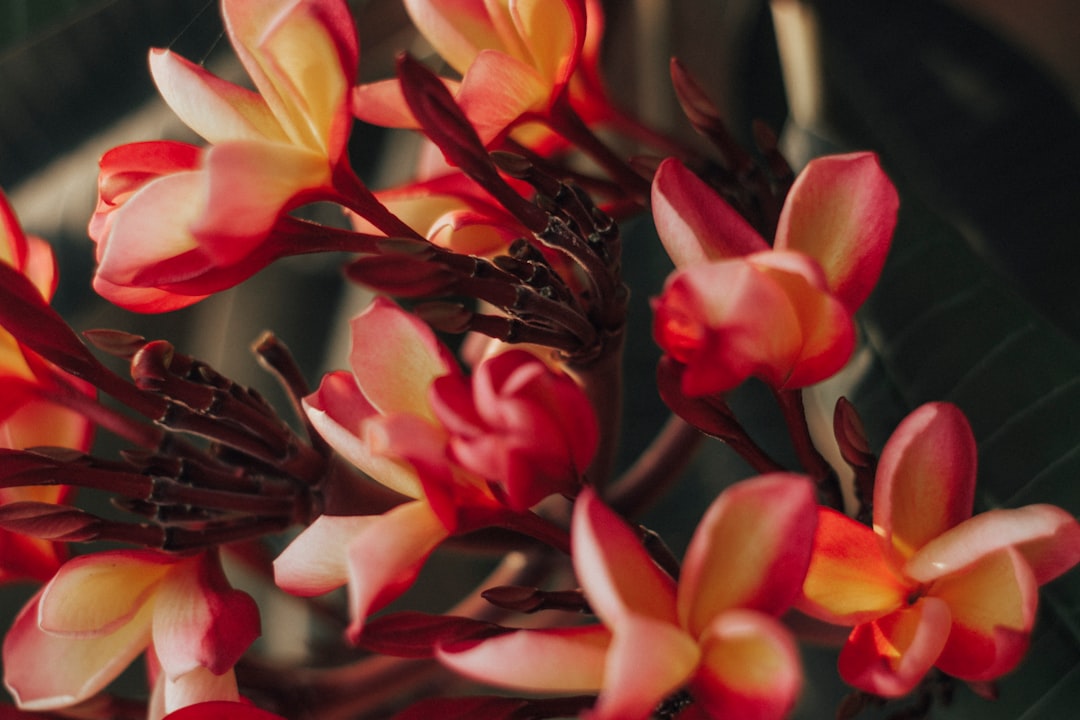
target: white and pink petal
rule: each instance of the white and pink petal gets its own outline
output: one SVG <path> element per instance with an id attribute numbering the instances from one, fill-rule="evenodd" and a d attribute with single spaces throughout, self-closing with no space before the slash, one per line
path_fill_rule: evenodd
<path id="1" fill-rule="evenodd" d="M 152 603 L 143 604 L 137 613 L 110 633 L 94 637 L 61 636 L 44 632 L 38 625 L 39 594 L 24 607 L 5 636 L 3 643 L 4 684 L 21 709 L 39 711 L 52 710 L 76 704 L 89 698 L 106 687 L 148 646 L 151 636 Z"/>
<path id="2" fill-rule="evenodd" d="M 153 624 L 154 645 L 164 675 L 172 680 L 201 667 L 218 676 L 231 669 L 261 632 L 258 607 L 249 595 L 229 586 L 216 555 L 204 553 L 177 564 L 161 585 L 156 597 Z"/>
<path id="3" fill-rule="evenodd" d="M 386 298 L 378 297 L 351 322 L 352 342 L 350 361 L 358 386 L 373 407 L 381 414 L 410 413 L 434 422 L 435 418 L 428 399 L 429 387 L 436 378 L 451 372 L 460 372 L 450 353 L 439 341 L 430 327 Z"/>
<path id="4" fill-rule="evenodd" d="M 353 641 L 358 639 L 368 616 L 386 605 L 412 585 L 431 552 L 449 535 L 446 528 L 426 501 L 412 501 L 396 507 L 378 516 L 351 540 L 346 553 L 349 573 L 348 590 L 351 622 L 347 630 L 348 637 Z"/>
<path id="5" fill-rule="evenodd" d="M 605 660 L 611 640 L 611 633 L 601 625 L 539 630 L 521 630 L 482 640 L 437 649 L 437 656 L 441 663 L 461 674 L 477 681 L 500 687 L 536 692 L 586 693 L 599 691 L 603 687 Z"/>
<path id="6" fill-rule="evenodd" d="M 66 563 L 43 590 L 37 612 L 37 621 L 41 631 L 60 637 L 79 638 L 103 637 L 116 632 L 136 618 L 143 608 L 154 605 L 152 600 L 160 585 L 174 567 L 177 559 L 172 556 L 145 550 L 117 550 L 79 556 Z"/>

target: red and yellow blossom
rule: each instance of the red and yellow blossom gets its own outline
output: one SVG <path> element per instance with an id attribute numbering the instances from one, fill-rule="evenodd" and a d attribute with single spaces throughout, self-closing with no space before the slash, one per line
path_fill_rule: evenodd
<path id="1" fill-rule="evenodd" d="M 259 633 L 259 615 L 253 599 L 229 586 L 215 554 L 205 553 L 183 558 L 151 550 L 105 551 L 71 559 L 22 610 L 3 641 L 4 683 L 22 709 L 49 710 L 78 704 L 105 688 L 142 652 L 151 648 L 159 670 L 153 705 L 160 709 L 156 717 L 196 702 L 239 699 L 232 667 Z"/>
<path id="2" fill-rule="evenodd" d="M 711 718 L 783 718 L 794 705 L 803 679 L 794 640 L 777 619 L 797 596 L 809 559 L 809 549 L 816 521 L 814 491 L 808 478 L 779 473 L 744 481 L 724 491 L 706 512 L 688 547 L 681 579 L 676 583 L 656 565 L 643 548 L 636 533 L 587 488 L 576 501 L 572 525 L 573 566 L 589 604 L 603 624 L 546 630 L 521 630 L 439 651 L 441 662 L 478 681 L 527 691 L 573 693 L 600 692 L 590 717 L 596 720 L 646 720 L 663 699 L 685 687 L 701 714 Z"/>
<path id="3" fill-rule="evenodd" d="M 855 626 L 840 655 L 839 670 L 845 681 L 867 692 L 892 698 L 910 692 L 933 666 L 962 680 L 990 681 L 1012 670 L 1027 650 L 1038 598 L 1038 588 L 1080 562 L 1080 524 L 1064 510 L 1047 504 L 995 510 L 972 516 L 976 469 L 976 446 L 967 420 L 954 405 L 933 402 L 917 409 L 899 425 L 882 452 L 874 488 L 873 529 L 830 509 L 821 507 L 813 554 L 798 609 L 830 623 Z"/>
<path id="4" fill-rule="evenodd" d="M 586 40 L 586 13 L 599 13 L 599 5 L 578 0 L 451 0 L 406 0 L 405 5 L 417 29 L 452 68 L 462 75 L 460 83 L 450 83 L 459 103 L 485 145 L 495 140 L 520 121 L 548 113 L 554 103 L 563 97 L 581 59 Z M 381 125 L 407 127 L 416 125 L 395 80 L 357 87 L 354 97 L 355 112 L 361 119 Z M 596 84 L 596 72 L 577 82 L 584 88 Z M 592 43 L 589 58 L 595 60 L 596 43 Z"/>
<path id="5" fill-rule="evenodd" d="M 520 514 L 551 493 L 575 493 L 597 446 L 598 432 L 590 403 L 573 379 L 557 373 L 529 353 L 515 350 L 484 359 L 467 379 L 449 351 L 426 324 L 382 297 L 352 321 L 351 371 L 328 373 L 317 391 L 304 400 L 310 420 L 330 445 L 367 475 L 400 494 L 405 502 L 380 515 L 342 516 L 322 515 L 274 561 L 277 585 L 298 595 L 317 595 L 348 583 L 352 618 L 349 635 L 357 638 L 367 616 L 407 589 L 434 548 L 451 534 L 494 524 L 511 514 Z"/>
<path id="6" fill-rule="evenodd" d="M 107 298 L 131 309 L 156 312 L 183 307 L 243 280 L 283 252 L 272 245 L 284 212 L 313 200 L 337 200 L 354 192 L 359 183 L 348 166 L 346 147 L 352 121 L 348 98 L 357 70 L 358 46 L 352 18 L 344 0 L 222 0 L 222 10 L 229 39 L 255 86 L 256 92 L 223 80 L 168 50 L 152 50 L 149 60 L 155 83 L 167 103 L 187 125 L 212 144 L 207 149 L 171 142 L 138 143 L 113 150 L 102 159 L 99 206 L 89 230 L 97 245 L 96 289 Z"/>
<path id="7" fill-rule="evenodd" d="M 890 244 L 898 206 L 897 193 L 870 152 L 820 158 L 811 162 L 797 178 L 783 207 L 772 247 L 721 197 L 675 159 L 664 160 L 655 176 L 652 195 L 654 218 L 661 241 L 677 267 L 654 305 L 654 337 L 667 354 L 683 365 L 682 392 L 689 397 L 730 390 L 754 375 L 776 388 L 798 388 L 821 381 L 838 371 L 849 359 L 855 340 L 852 316 L 876 284 Z"/>
<path id="8" fill-rule="evenodd" d="M 93 397 L 93 390 L 89 385 L 62 372 L 22 346 L 8 331 L 0 327 L 0 448 L 23 449 L 38 446 L 59 446 L 84 451 L 90 448 L 94 426 L 84 415 L 56 402 L 57 395 L 74 393 Z M 56 267 L 50 246 L 42 240 L 24 233 L 6 199 L 0 193 L 0 260 L 28 277 L 46 301 L 52 297 L 57 283 Z M 56 572 L 66 554 L 62 544 L 0 530 L 0 581 L 31 579 L 46 581 Z M 24 501 L 62 503 L 70 491 L 63 486 L 0 488 L 0 505 Z"/>

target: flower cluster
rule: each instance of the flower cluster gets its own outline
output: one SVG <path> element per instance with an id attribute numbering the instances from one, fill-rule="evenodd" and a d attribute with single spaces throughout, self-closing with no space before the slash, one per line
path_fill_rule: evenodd
<path id="1" fill-rule="evenodd" d="M 58 280 L 48 244 L 24 234 L 6 201 L 0 210 L 0 581 L 40 582 L 3 641 L 4 682 L 22 717 L 250 718 L 359 717 L 585 718 L 620 720 L 790 717 L 806 683 L 798 646 L 810 637 L 839 637 L 838 675 L 858 693 L 889 699 L 930 692 L 929 679 L 991 683 L 1022 663 L 1035 625 L 1040 587 L 1080 564 L 1080 524 L 1068 510 L 1044 503 L 976 512 L 976 438 L 959 406 L 935 401 L 913 408 L 876 455 L 851 402 L 840 399 L 832 438 L 811 437 L 802 390 L 837 376 L 860 343 L 857 314 L 882 277 L 897 221 L 900 196 L 872 151 L 819 157 L 795 174 L 764 130 L 755 153 L 741 148 L 690 73 L 675 61 L 671 77 L 689 120 L 714 146 L 700 152 L 633 119 L 610 101 L 599 64 L 605 18 L 595 0 L 404 0 L 408 14 L 449 75 L 402 54 L 396 77 L 358 85 L 359 42 L 346 0 L 221 0 L 226 34 L 254 89 L 227 81 L 166 49 L 150 51 L 150 72 L 165 101 L 206 145 L 160 140 L 123 145 L 104 154 L 89 236 L 96 245 L 95 290 L 125 309 L 154 314 L 193 305 L 291 254 L 346 253 L 344 275 L 376 296 L 350 323 L 349 368 L 327 373 L 313 391 L 281 341 L 266 335 L 254 350 L 280 381 L 300 417 L 290 425 L 259 395 L 170 344 L 110 329 L 76 335 L 48 303 Z M 652 335 L 661 352 L 654 389 L 672 411 L 668 424 L 627 470 L 617 471 L 628 297 L 619 222 L 647 214 L 675 268 L 652 303 Z M 664 493 L 676 494 L 686 460 L 709 435 L 729 445 L 757 474 L 720 479 L 681 559 L 637 518 Z M 352 165 L 348 140 L 356 121 L 407 131 L 433 151 L 406 185 L 371 190 Z M 261 600 L 278 591 L 297 597 L 322 630 L 308 658 L 268 661 L 257 653 Z M 494 573 L 440 613 L 409 609 L 423 568 L 456 551 L 499 558 Z M 727 399 L 749 381 L 773 393 L 794 460 L 781 462 L 748 431 Z M 115 696 L 113 681 L 145 651 L 146 701 Z M 107 494 L 120 519 L 74 502 L 79 488 Z M 315 202 L 339 208 L 341 224 L 317 224 L 296 211 Z M 115 459 L 94 453 L 96 427 L 127 446 Z M 854 475 L 855 501 L 845 503 L 841 476 Z M 97 357 L 102 352 L 129 368 L 125 378 Z M 840 449 L 836 466 L 825 459 L 824 444 Z M 479 682 L 498 694 L 461 694 Z"/>

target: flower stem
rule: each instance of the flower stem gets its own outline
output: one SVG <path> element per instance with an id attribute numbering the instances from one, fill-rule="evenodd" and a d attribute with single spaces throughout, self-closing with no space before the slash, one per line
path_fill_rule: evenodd
<path id="1" fill-rule="evenodd" d="M 788 428 L 789 433 L 803 469 L 811 476 L 817 486 L 822 503 L 843 512 L 843 496 L 836 473 L 814 445 L 807 423 L 801 390 L 780 390 L 774 392 Z"/>
<path id="2" fill-rule="evenodd" d="M 654 503 L 681 474 L 701 444 L 705 437 L 699 430 L 675 415 L 671 415 L 661 430 L 630 468 L 612 485 L 609 500 L 614 508 L 624 515 L 631 517 L 635 516 Z"/>
<path id="3" fill-rule="evenodd" d="M 553 130 L 580 148 L 591 157 L 602 167 L 622 186 L 623 190 L 636 200 L 642 207 L 646 206 L 650 192 L 650 183 L 640 175 L 622 158 L 592 132 L 564 97 L 553 102 L 547 120 Z"/>

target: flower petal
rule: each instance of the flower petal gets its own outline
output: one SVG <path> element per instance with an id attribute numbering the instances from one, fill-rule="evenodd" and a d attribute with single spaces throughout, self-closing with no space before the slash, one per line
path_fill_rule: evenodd
<path id="1" fill-rule="evenodd" d="M 396 78 L 358 85 L 352 89 L 351 104 L 353 115 L 362 121 L 379 126 L 393 128 L 415 129 L 419 127 L 415 118 L 405 99 L 398 79 Z"/>
<path id="2" fill-rule="evenodd" d="M 678 592 L 680 623 L 697 639 L 722 611 L 737 607 L 759 610 L 764 613 L 777 615 L 786 610 L 799 594 L 808 565 L 817 519 L 815 492 L 809 478 L 793 474 L 775 473 L 738 483 L 725 490 L 709 507 L 694 533 L 685 556 Z"/>
<path id="3" fill-rule="evenodd" d="M 611 639 L 609 631 L 600 624 L 581 627 L 517 631 L 471 643 L 436 649 L 438 660 L 453 670 L 474 680 L 501 687 L 538 692 L 596 692 L 602 687 L 606 653 Z"/>
<path id="4" fill-rule="evenodd" d="M 430 553 L 448 536 L 448 531 L 425 501 L 412 501 L 396 507 L 372 519 L 370 524 L 351 540 L 347 550 L 349 575 L 349 604 L 352 621 L 346 633 L 354 643 L 362 631 L 367 616 L 393 600 L 412 584 Z"/>
<path id="5" fill-rule="evenodd" d="M 491 143 L 526 113 L 543 109 L 551 93 L 551 86 L 545 82 L 535 68 L 497 50 L 484 50 L 478 54 L 463 78 L 456 100 L 486 146 Z"/>
<path id="6" fill-rule="evenodd" d="M 733 389 L 752 375 L 758 376 L 775 387 L 784 385 L 803 345 L 802 331 L 798 317 L 789 297 L 782 285 L 747 261 L 740 259 L 708 263 L 677 271 L 669 277 L 661 297 L 654 302 L 654 339 L 667 354 L 687 366 L 682 378 L 682 390 L 685 395 L 695 397 Z"/>
<path id="7" fill-rule="evenodd" d="M 404 4 L 414 25 L 448 64 L 463 75 L 479 51 L 485 48 L 503 48 L 503 43 L 491 20 L 484 0 L 404 0 Z"/>
<path id="8" fill-rule="evenodd" d="M 976 444 L 968 422 L 957 406 L 936 401 L 919 407 L 903 420 L 886 443 L 879 462 L 874 493 L 873 515 L 875 530 L 883 537 L 886 551 L 893 557 L 906 559 L 938 535 L 971 517 L 976 476 Z"/>
<path id="9" fill-rule="evenodd" d="M 345 3 L 339 0 L 231 0 L 222 4 L 225 26 L 236 52 L 255 85 L 292 142 L 335 160 L 344 146 L 348 96 L 357 69 L 358 49 L 354 22 Z"/>
<path id="10" fill-rule="evenodd" d="M 423 493 L 415 471 L 409 464 L 381 453 L 379 439 L 378 414 L 361 391 L 351 373 L 340 371 L 325 375 L 317 391 L 304 398 L 303 406 L 309 419 L 322 437 L 340 454 L 358 468 L 380 483 L 409 497 L 419 497 Z"/>
<path id="11" fill-rule="evenodd" d="M 846 364 L 855 346 L 855 330 L 849 311 L 825 289 L 820 267 L 809 257 L 798 253 L 782 251 L 770 251 L 749 256 L 748 260 L 783 288 L 796 315 L 801 329 L 801 347 L 783 384 L 784 388 L 799 388 L 819 382 L 832 376 Z"/>
<path id="12" fill-rule="evenodd" d="M 205 207 L 207 187 L 204 173 L 200 171 L 183 171 L 162 176 L 147 183 L 112 214 L 110 231 L 105 239 L 99 241 L 97 249 L 99 265 L 95 277 L 114 285 L 125 286 L 137 283 L 137 278 L 161 263 L 197 249 L 198 244 L 190 229 L 201 215 Z M 147 238 L 153 238 L 153 242 L 147 242 Z"/>
<path id="13" fill-rule="evenodd" d="M 203 212 L 191 227 L 191 231 L 199 240 L 201 248 L 219 265 L 235 264 L 250 253 L 257 244 L 265 239 L 280 215 L 294 204 L 299 194 L 328 186 L 330 179 L 330 168 L 325 158 L 306 150 L 279 144 L 251 141 L 236 141 L 213 146 L 206 152 L 205 161 L 207 203 Z"/>
<path id="14" fill-rule="evenodd" d="M 621 619 L 616 627 L 604 670 L 603 688 L 590 718 L 594 720 L 647 720 L 663 699 L 687 683 L 693 676 L 700 662 L 701 654 L 697 644 L 683 629 L 656 618 L 631 613 Z"/>
<path id="15" fill-rule="evenodd" d="M 819 158 L 810 162 L 797 178 L 790 191 L 779 220 L 775 248 L 797 250 L 815 258 L 824 268 L 832 291 L 852 314 L 861 305 L 876 284 L 887 255 L 895 225 L 899 201 L 895 188 L 881 169 L 876 156 L 871 153 L 854 153 Z"/>
<path id="16" fill-rule="evenodd" d="M 147 287 L 133 287 L 114 283 L 97 273 L 93 280 L 93 288 L 101 296 L 116 305 L 135 312 L 156 314 L 184 308 L 196 303 L 208 297 L 208 294 L 187 294 Z"/>
<path id="17" fill-rule="evenodd" d="M 1039 504 L 1015 509 L 991 510 L 968 519 L 929 542 L 909 560 L 904 569 L 905 574 L 918 581 L 925 583 L 958 571 L 990 554 L 1007 547 L 1015 547 L 1024 557 L 1034 572 L 1037 584 L 1041 585 L 1057 577 L 1080 562 L 1080 525 L 1072 515 L 1057 506 Z"/>
<path id="18" fill-rule="evenodd" d="M 87 699 L 106 687 L 115 678 L 146 648 L 150 640 L 152 604 L 144 604 L 137 613 L 113 632 L 99 637 L 81 638 L 60 636 L 44 632 L 38 625 L 40 593 L 23 608 L 3 641 L 4 681 L 19 707 L 26 710 L 51 710 L 75 704 Z"/>
<path id="19" fill-rule="evenodd" d="M 171 713 L 186 707 L 208 702 L 238 702 L 240 698 L 235 673 L 231 668 L 220 674 L 215 674 L 202 667 L 198 667 L 174 679 L 164 675 L 158 680 L 162 684 L 163 708 L 165 713 Z"/>
<path id="20" fill-rule="evenodd" d="M 4 405 L 21 394 L 22 387 L 15 388 L 10 385 L 22 385 L 21 381 L 8 377 L 4 377 L 4 392 L 7 396 L 0 403 L 0 447 L 11 448 L 30 448 L 40 446 L 51 446 L 64 447 L 88 451 L 92 442 L 94 427 L 85 416 L 66 407 L 45 401 L 40 398 L 43 388 L 26 385 L 28 401 L 18 403 L 13 413 L 6 416 Z M 4 352 L 0 349 L 0 363 Z"/>
<path id="21" fill-rule="evenodd" d="M 1019 552 L 1012 548 L 1006 548 L 981 559 L 971 567 L 937 581 L 930 589 L 931 595 L 947 603 L 952 614 L 952 628 L 936 665 L 946 673 L 967 680 L 992 680 L 1013 669 L 1026 652 L 1038 602 L 1037 584 L 1033 573 Z"/>
<path id="22" fill-rule="evenodd" d="M 348 580 L 347 548 L 350 541 L 359 535 L 377 520 L 379 516 L 336 516 L 322 515 L 295 538 L 273 562 L 275 585 L 292 594 L 305 597 L 322 595 L 346 584 Z"/>
<path id="23" fill-rule="evenodd" d="M 903 605 L 909 590 L 894 573 L 884 556 L 876 535 L 867 527 L 832 509 L 820 508 L 812 556 L 803 587 L 803 596 L 795 603 L 798 609 L 815 618 L 842 625 L 853 625 L 880 617 Z"/>
<path id="24" fill-rule="evenodd" d="M 538 71 L 549 87 L 557 88 L 567 82 L 577 66 L 584 41 L 586 20 L 584 4 L 578 0 L 562 0 L 556 3 L 549 0 L 517 0 L 509 5 L 514 24 L 523 40 L 533 65 Z"/>
<path id="25" fill-rule="evenodd" d="M 435 417 L 428 401 L 429 387 L 436 378 L 458 369 L 448 350 L 441 344 L 427 324 L 383 297 L 377 297 L 367 308 L 351 321 L 352 349 L 349 359 L 359 387 L 372 406 L 382 414 L 410 413 L 435 422 Z"/>
<path id="26" fill-rule="evenodd" d="M 10 204 L 5 196 L 0 192 L 0 261 L 12 266 L 16 269 L 22 271 L 26 259 L 27 247 L 26 236 Z"/>
<path id="27" fill-rule="evenodd" d="M 548 495 L 558 492 L 573 494 L 595 451 L 598 435 L 597 423 L 591 403 L 576 381 L 550 367 L 529 352 L 513 349 L 482 360 L 468 381 L 456 374 L 435 380 L 430 397 L 432 407 L 450 435 L 450 446 L 455 460 L 482 477 L 500 484 L 507 491 L 507 503 L 515 510 L 527 509 Z"/>
<path id="28" fill-rule="evenodd" d="M 217 675 L 229 670 L 260 634 L 259 612 L 254 600 L 244 592 L 231 588 L 215 555 L 204 553 L 177 565 L 162 584 L 156 597 L 153 624 L 153 635 L 155 650 L 165 677 L 175 679 L 202 667 Z"/>
<path id="29" fill-rule="evenodd" d="M 284 143 L 289 141 L 266 103 L 257 93 L 220 79 L 199 66 L 168 50 L 156 49 L 150 51 L 149 63 L 154 82 L 166 103 L 182 121 L 210 143 L 218 143 L 236 140 L 267 140 Z"/>
<path id="30" fill-rule="evenodd" d="M 649 617 L 673 625 L 677 622 L 675 584 L 652 560 L 631 528 L 599 499 L 595 491 L 587 487 L 579 495 L 574 506 L 571 537 L 574 569 L 593 610 L 609 627 L 618 628 L 623 618 L 630 614 Z"/>
<path id="31" fill-rule="evenodd" d="M 93 637 L 111 634 L 133 619 L 148 602 L 177 561 L 175 557 L 151 551 L 131 550 L 117 550 L 80 556 L 66 563 L 42 592 L 38 617 L 41 630 L 54 635 L 68 637 Z"/>
<path id="32" fill-rule="evenodd" d="M 802 685 L 802 674 L 797 646 L 788 630 L 778 621 L 769 616 L 755 611 L 737 609 L 720 614 L 706 629 L 702 638 L 702 663 L 691 685 L 692 693 L 709 717 L 748 720 L 778 720 L 786 716 L 795 704 Z"/>
<path id="33" fill-rule="evenodd" d="M 670 157 L 661 163 L 655 174 L 652 187 L 652 202 L 653 216 L 659 236 L 670 257 L 678 268 L 692 267 L 706 262 L 743 256 L 756 252 L 769 250 L 769 245 L 729 204 L 678 160 Z"/>
<path id="34" fill-rule="evenodd" d="M 934 597 L 924 597 L 913 605 L 896 611 L 869 623 L 858 625 L 853 631 L 839 657 L 840 676 L 848 683 L 867 692 L 886 697 L 900 697 L 914 689 L 937 660 L 949 634 L 950 614 L 948 604 Z"/>
<path id="35" fill-rule="evenodd" d="M 35 286 L 46 301 L 51 300 L 59 281 L 58 271 L 55 258 L 50 244 L 40 238 L 33 236 L 26 236 L 27 250 L 26 258 L 21 270 Z"/>

